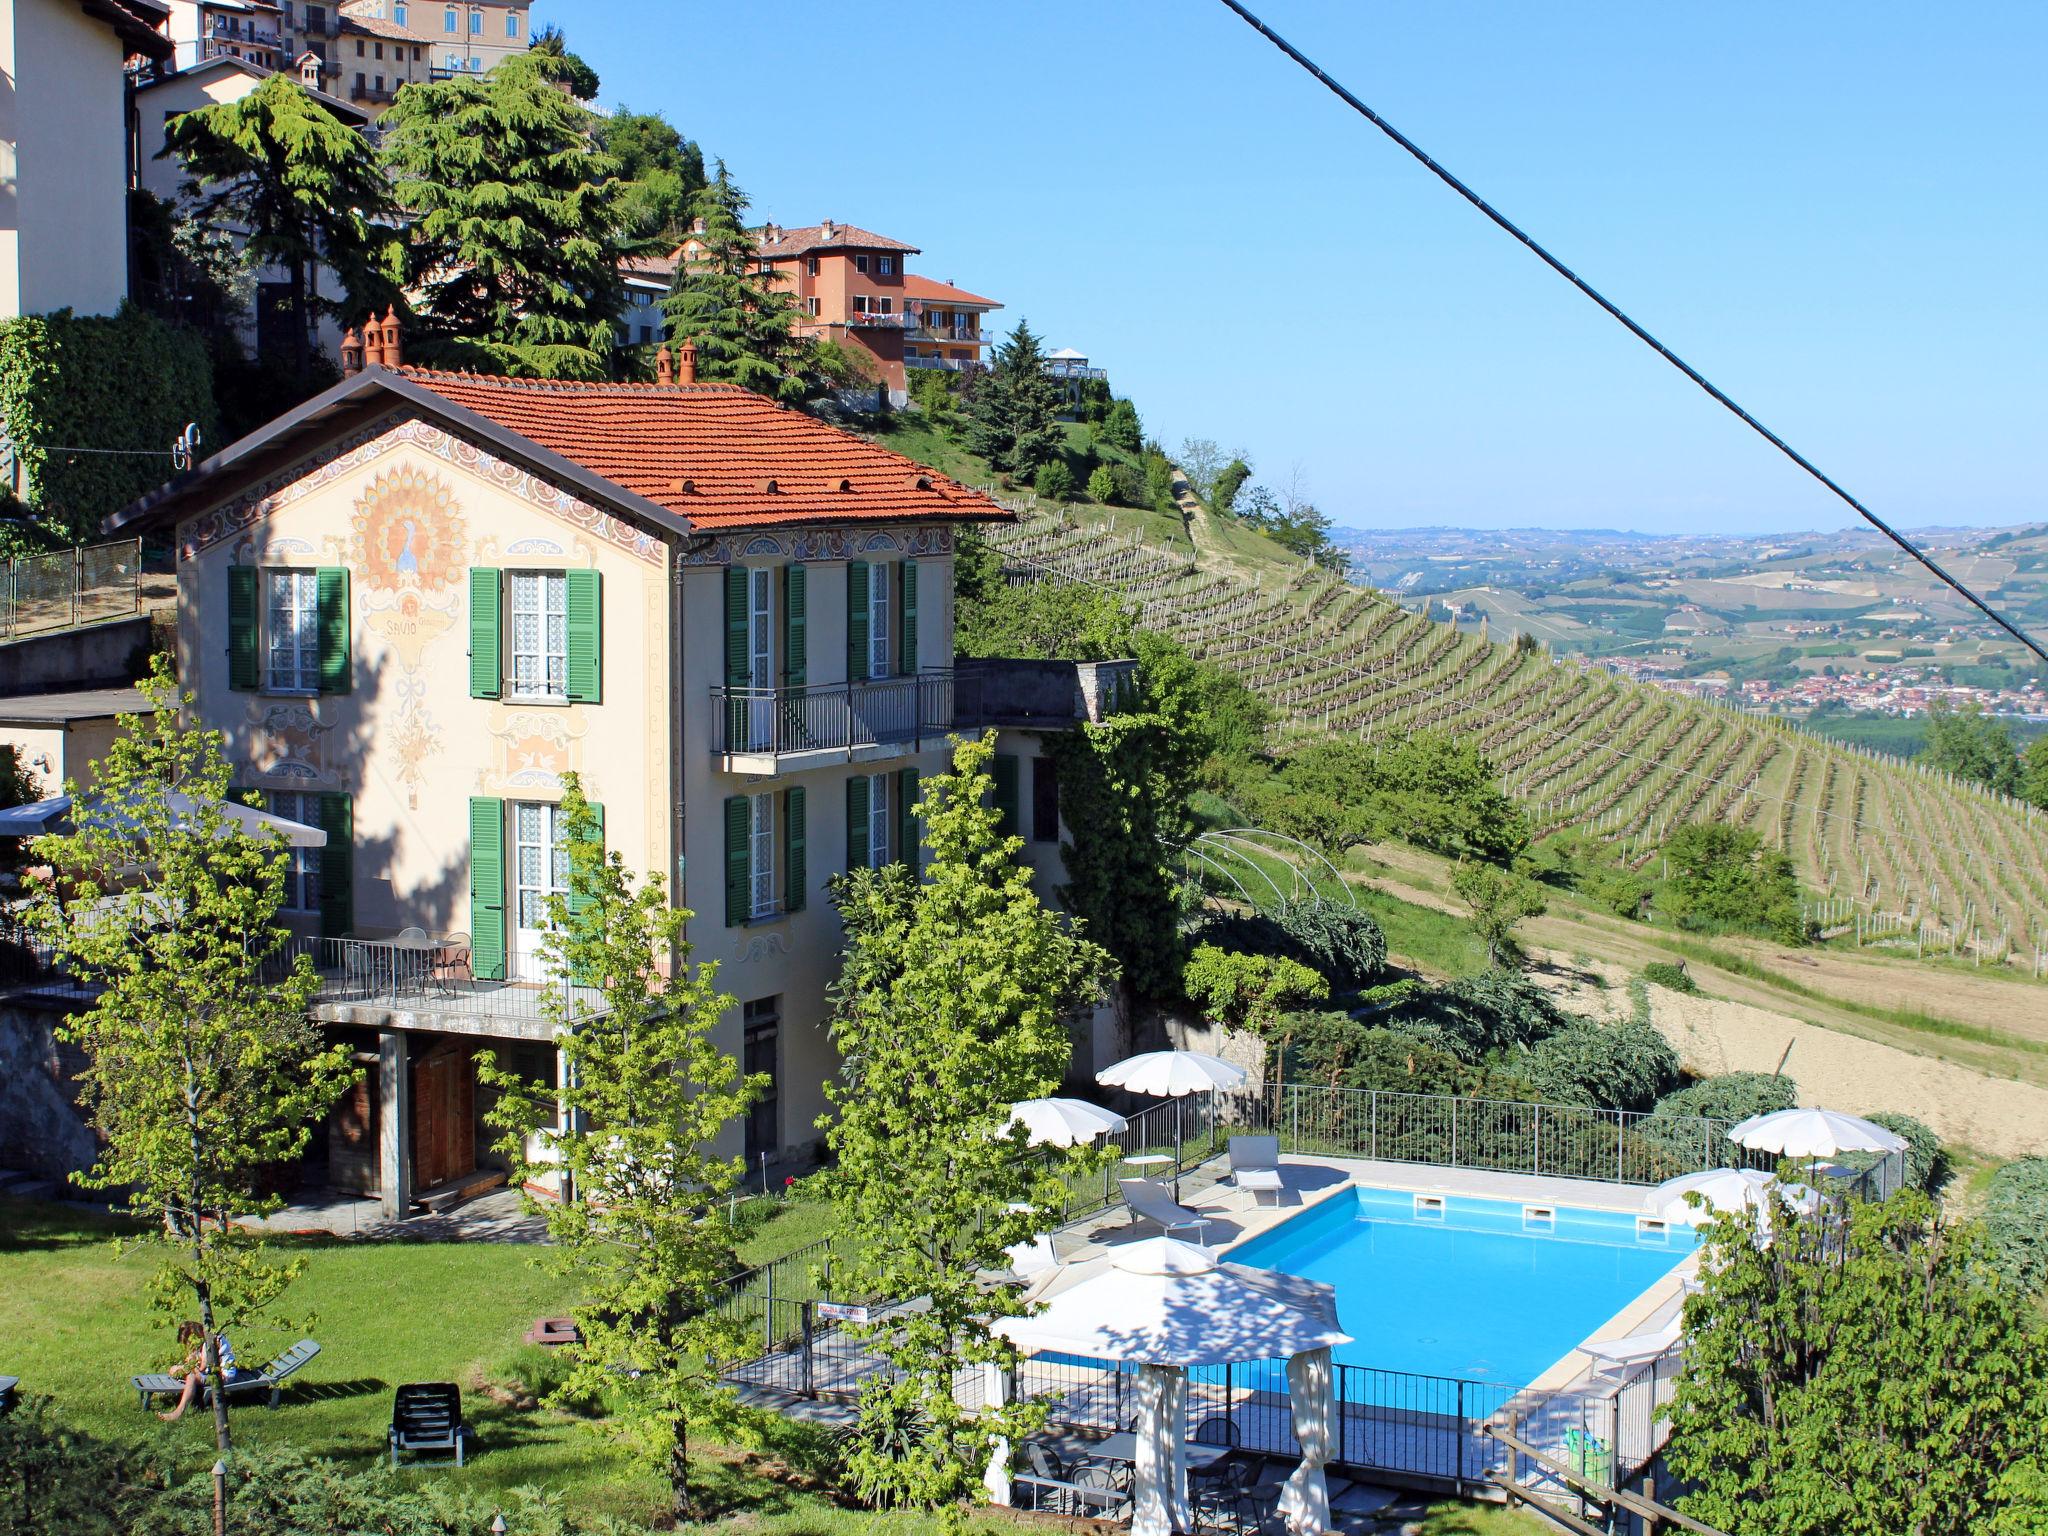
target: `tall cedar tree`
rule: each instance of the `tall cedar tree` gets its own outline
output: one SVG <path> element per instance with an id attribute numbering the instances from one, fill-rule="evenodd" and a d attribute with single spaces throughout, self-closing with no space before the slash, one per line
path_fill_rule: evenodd
<path id="1" fill-rule="evenodd" d="M 562 802 L 570 863 L 567 896 L 551 896 L 544 956 L 551 983 L 542 1002 L 561 1056 L 561 1083 L 528 1081 L 487 1061 L 482 1079 L 502 1094 L 489 1116 L 520 1186 L 557 1172 L 568 1181 L 568 1199 L 529 1201 L 546 1219 L 553 1267 L 576 1278 L 585 1299 L 575 1311 L 580 1340 L 566 1347 L 570 1366 L 553 1395 L 558 1406 L 602 1398 L 609 1410 L 603 1429 L 627 1440 L 670 1484 L 672 1513 L 679 1522 L 698 1518 L 687 1451 L 691 1426 L 731 1426 L 731 1404 L 716 1365 L 746 1356 L 755 1335 L 718 1304 L 738 1263 L 725 1200 L 744 1174 L 743 1160 L 710 1152 L 716 1136 L 747 1109 L 766 1079 L 743 1079 L 732 1057 L 716 1049 L 712 1032 L 735 1001 L 718 992 L 716 963 L 691 969 L 683 930 L 692 914 L 669 904 L 660 877 L 637 879 L 603 845 L 600 816 L 572 774 L 565 776 Z"/>
<path id="2" fill-rule="evenodd" d="M 392 203 L 389 186 L 365 137 L 329 112 L 290 75 L 273 73 L 245 97 L 179 115 L 166 123 L 164 157 L 177 157 L 188 178 L 182 194 L 186 215 L 205 235 L 233 236 L 242 242 L 242 260 L 250 270 L 278 266 L 288 273 L 292 317 L 290 363 L 302 383 L 311 371 L 321 316 L 333 316 L 351 324 L 395 301 L 404 271 L 402 245 L 390 222 Z M 327 296 L 318 287 L 322 266 L 334 273 L 342 292 Z"/>
<path id="3" fill-rule="evenodd" d="M 36 838 L 31 851 L 54 875 L 35 889 L 30 921 L 58 949 L 71 975 L 103 988 L 92 1007 L 63 1025 L 61 1037 L 85 1052 L 84 1099 L 102 1151 L 80 1184 L 117 1192 L 126 1209 L 148 1221 L 148 1235 L 124 1240 L 161 1256 L 148 1290 L 169 1323 L 198 1314 L 219 1446 L 231 1444 L 216 1341 L 225 1327 L 242 1331 L 272 1311 L 305 1261 L 273 1262 L 258 1232 L 231 1219 L 280 1207 L 265 1177 L 303 1154 L 311 1130 L 357 1074 L 347 1046 L 325 1046 L 307 1011 L 320 983 L 306 953 L 289 954 L 290 931 L 277 920 L 294 856 L 280 838 L 238 835 L 221 807 L 231 782 L 219 731 L 186 728 L 167 659 L 159 655 L 142 687 L 151 712 L 125 718 L 89 792 L 67 783 L 79 806 L 71 833 Z"/>
<path id="4" fill-rule="evenodd" d="M 699 379 L 732 383 L 787 404 L 800 400 L 805 392 L 801 363 L 806 346 L 796 334 L 799 313 L 794 295 L 760 272 L 756 237 L 742 222 L 749 201 L 720 160 L 712 179 L 693 200 L 689 254 L 680 262 L 670 292 L 662 304 L 667 336 L 673 343 L 693 342 Z"/>
<path id="5" fill-rule="evenodd" d="M 894 1366 L 863 1385 L 858 1431 L 845 1461 L 855 1484 L 871 1503 L 938 1507 L 972 1491 L 998 1439 L 1015 1439 L 1042 1417 L 1042 1406 L 1014 1404 L 976 1416 L 956 1403 L 952 1380 L 963 1363 L 1015 1364 L 1016 1352 L 989 1325 L 1024 1311 L 1020 1285 L 980 1278 L 1009 1268 L 1004 1249 L 1050 1229 L 1065 1198 L 1057 1164 L 1033 1155 L 1006 1107 L 1056 1090 L 1071 1055 L 1064 1017 L 1099 994 L 1114 970 L 1107 953 L 1074 935 L 1064 917 L 1040 904 L 989 799 L 992 743 L 985 739 L 960 742 L 951 773 L 928 781 L 918 808 L 930 857 L 922 884 L 903 863 L 840 877 L 833 890 L 846 930 L 842 976 L 834 988 L 831 1034 L 845 1065 L 827 1092 L 836 1113 L 820 1119 L 833 1155 L 839 1230 L 854 1270 L 838 1273 L 876 1296 L 929 1298 L 928 1307 L 891 1316 L 868 1331 L 869 1343 Z"/>
<path id="6" fill-rule="evenodd" d="M 1685 1303 L 1686 1354 L 1668 1412 L 1671 1434 L 1665 1458 L 1688 1491 L 1679 1503 L 1690 1517 L 1747 1536 L 2019 1536 L 2048 1529 L 2048 1459 L 2040 1429 L 2048 1417 L 2048 1337 L 2031 1302 L 1988 1274 L 1982 1229 L 1943 1222 L 1928 1197 L 1910 1188 L 1891 1199 L 1802 1218 L 1774 1196 L 1768 1210 L 1716 1216 L 1704 1231 L 1700 1290 Z"/>
<path id="7" fill-rule="evenodd" d="M 606 377 L 625 298 L 621 262 L 641 247 L 626 235 L 615 163 L 591 144 L 593 116 L 551 84 L 546 61 L 529 54 L 509 57 L 486 74 L 406 87 L 383 117 L 383 156 L 406 224 L 408 288 L 423 335 L 409 346 L 415 359 L 524 376 L 594 378 Z"/>
<path id="8" fill-rule="evenodd" d="M 976 378 L 968 409 L 967 447 L 997 470 L 1017 478 L 1029 478 L 1061 453 L 1065 440 L 1058 418 L 1065 401 L 1059 383 L 1047 375 L 1040 339 L 1022 319 L 997 348 L 989 374 Z"/>

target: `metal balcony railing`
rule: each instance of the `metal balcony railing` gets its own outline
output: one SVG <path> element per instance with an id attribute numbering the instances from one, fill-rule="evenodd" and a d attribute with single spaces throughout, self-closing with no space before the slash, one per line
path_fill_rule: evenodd
<path id="1" fill-rule="evenodd" d="M 935 670 L 917 674 L 840 683 L 781 688 L 713 688 L 713 752 L 721 758 L 777 758 L 900 745 L 916 751 L 951 730 L 954 712 L 952 671 Z"/>
<path id="2" fill-rule="evenodd" d="M 603 1011 L 602 994 L 593 987 L 574 984 L 559 974 L 559 966 L 540 954 L 508 948 L 497 965 L 477 965 L 468 934 L 420 935 L 388 939 L 330 938 L 297 941 L 310 949 L 322 983 L 317 1002 L 468 1016 L 536 1024 L 551 1022 L 547 1005 L 550 992 L 564 993 L 568 1019 L 587 1017 Z"/>

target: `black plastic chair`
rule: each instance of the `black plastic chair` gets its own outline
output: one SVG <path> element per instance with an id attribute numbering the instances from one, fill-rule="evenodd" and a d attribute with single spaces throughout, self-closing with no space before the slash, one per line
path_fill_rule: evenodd
<path id="1" fill-rule="evenodd" d="M 1222 1446 L 1237 1448 L 1241 1443 L 1240 1432 L 1233 1418 L 1222 1415 L 1215 1415 L 1203 1419 L 1198 1425 L 1190 1438 L 1195 1443 L 1212 1446 Z"/>
<path id="2" fill-rule="evenodd" d="M 397 1387 L 389 1436 L 391 1466 L 398 1467 L 401 1451 L 453 1450 L 457 1467 L 464 1465 L 468 1429 L 464 1422 L 459 1387 L 453 1383 L 416 1383 Z"/>

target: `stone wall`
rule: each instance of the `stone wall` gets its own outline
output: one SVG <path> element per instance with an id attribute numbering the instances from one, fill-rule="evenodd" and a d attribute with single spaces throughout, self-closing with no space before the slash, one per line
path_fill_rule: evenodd
<path id="1" fill-rule="evenodd" d="M 84 1066 L 82 1052 L 56 1041 L 53 1030 L 64 1014 L 10 999 L 0 1003 L 0 1167 L 58 1178 L 90 1165 L 96 1154 L 96 1141 L 78 1108 L 75 1076 Z"/>

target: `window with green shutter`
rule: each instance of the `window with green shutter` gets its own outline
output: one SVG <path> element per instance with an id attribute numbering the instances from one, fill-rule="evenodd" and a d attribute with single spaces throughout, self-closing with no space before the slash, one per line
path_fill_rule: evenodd
<path id="1" fill-rule="evenodd" d="M 750 797 L 745 796 L 727 797 L 724 806 L 725 849 L 725 918 L 727 927 L 740 926 L 751 916 L 751 873 L 750 850 L 751 813 Z"/>
<path id="2" fill-rule="evenodd" d="M 601 573 L 582 568 L 565 572 L 566 695 L 570 701 L 593 704 L 601 702 L 602 658 L 602 606 Z"/>
<path id="3" fill-rule="evenodd" d="M 587 909 L 592 901 L 588 894 L 577 890 L 573 881 L 573 862 L 572 858 L 572 880 L 568 895 L 568 908 L 573 915 Z M 605 845 L 605 814 L 603 804 L 594 801 L 587 803 L 596 823 L 597 838 L 601 851 Z"/>
<path id="4" fill-rule="evenodd" d="M 870 615 L 869 611 L 870 567 L 866 561 L 852 561 L 848 567 L 847 590 L 847 678 L 851 681 L 865 680 L 870 674 Z"/>
<path id="5" fill-rule="evenodd" d="M 802 688 L 807 681 L 807 568 L 799 563 L 785 567 L 782 639 L 782 678 L 785 688 Z"/>
<path id="6" fill-rule="evenodd" d="M 864 774 L 855 774 L 846 779 L 846 854 L 845 867 L 848 872 L 869 867 L 871 843 L 869 777 Z"/>
<path id="7" fill-rule="evenodd" d="M 328 837 L 320 852 L 318 881 L 321 934 L 328 938 L 341 938 L 353 931 L 353 831 L 352 798 L 344 793 L 322 792 L 317 801 L 318 824 Z"/>
<path id="8" fill-rule="evenodd" d="M 502 629 L 501 573 L 496 568 L 470 568 L 469 573 L 469 618 L 470 638 L 469 665 L 470 697 L 495 700 L 502 695 L 501 633 Z"/>
<path id="9" fill-rule="evenodd" d="M 256 567 L 237 565 L 228 569 L 228 647 L 230 688 L 239 691 L 256 691 L 260 680 L 260 614 L 258 590 L 259 574 Z"/>
<path id="10" fill-rule="evenodd" d="M 470 840 L 471 958 L 473 976 L 481 980 L 505 980 L 507 941 L 506 918 L 506 871 L 504 857 L 504 806 L 499 798 L 474 797 L 469 800 Z"/>
<path id="11" fill-rule="evenodd" d="M 901 565 L 900 588 L 901 615 L 900 630 L 899 672 L 906 675 L 915 675 L 919 671 L 918 658 L 918 566 L 915 561 L 905 560 Z"/>
<path id="12" fill-rule="evenodd" d="M 317 626 L 319 642 L 319 692 L 324 695 L 346 695 L 352 690 L 351 621 L 350 612 L 350 574 L 346 568 L 319 568 L 317 572 Z"/>
<path id="13" fill-rule="evenodd" d="M 999 815 L 998 832 L 1005 837 L 1018 835 L 1021 822 L 1019 796 L 1019 759 L 1015 754 L 997 753 L 992 757 L 993 803 Z"/>
<path id="14" fill-rule="evenodd" d="M 807 892 L 807 837 L 806 790 L 800 786 L 786 790 L 783 819 L 785 884 L 783 910 L 792 913 L 804 910 Z"/>
<path id="15" fill-rule="evenodd" d="M 915 875 L 920 865 L 920 840 L 916 809 L 919 792 L 919 774 L 916 768 L 904 768 L 896 776 L 896 844 L 899 858 Z"/>

